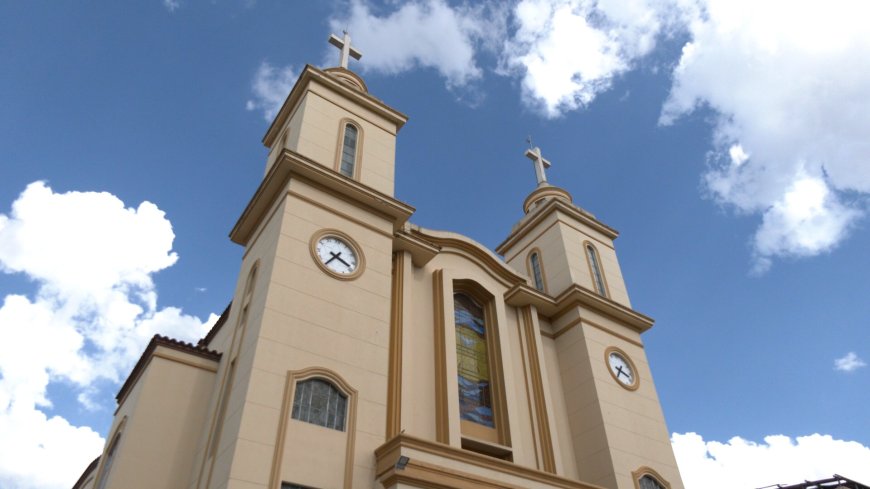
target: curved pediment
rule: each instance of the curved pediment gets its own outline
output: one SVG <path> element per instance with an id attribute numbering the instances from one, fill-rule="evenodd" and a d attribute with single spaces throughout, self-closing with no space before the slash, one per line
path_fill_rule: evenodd
<path id="1" fill-rule="evenodd" d="M 508 266 L 501 258 L 485 246 L 466 236 L 452 232 L 426 229 L 414 225 L 411 229 L 412 235 L 426 241 L 432 245 L 438 247 L 440 253 L 453 253 L 464 257 L 476 263 L 505 285 L 510 286 L 528 283 L 528 277 L 519 274 Z"/>

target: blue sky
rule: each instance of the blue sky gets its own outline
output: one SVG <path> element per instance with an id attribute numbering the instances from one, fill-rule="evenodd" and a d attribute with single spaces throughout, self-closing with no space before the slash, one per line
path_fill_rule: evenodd
<path id="1" fill-rule="evenodd" d="M 0 5 L 0 329 L 0 486 L 28 488 L 69 487 L 102 446 L 118 387 L 151 335 L 159 332 L 190 340 L 201 334 L 230 301 L 242 252 L 226 236 L 262 177 L 266 151 L 260 143 L 271 115 L 305 64 L 329 67 L 338 61 L 326 38 L 347 25 L 364 58 L 350 66 L 365 78 L 371 93 L 411 117 L 397 139 L 396 196 L 417 208 L 413 221 L 425 227 L 461 232 L 493 249 L 507 235 L 535 181 L 531 164 L 523 157 L 529 133 L 551 163 L 548 180 L 572 193 L 575 202 L 621 232 L 616 246 L 634 308 L 657 319 L 644 341 L 687 487 L 757 487 L 838 473 L 870 483 L 870 368 L 870 262 L 867 208 L 870 189 L 870 37 L 861 21 L 870 13 L 861 2 L 833 2 L 821 8 L 802 2 L 728 2 L 713 0 L 467 2 L 432 0 L 385 2 L 154 1 L 133 3 L 17 2 Z M 56 462 L 57 473 L 45 474 L 45 460 Z"/>

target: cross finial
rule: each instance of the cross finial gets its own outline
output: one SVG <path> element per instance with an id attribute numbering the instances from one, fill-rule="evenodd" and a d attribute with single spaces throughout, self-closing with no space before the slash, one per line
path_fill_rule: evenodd
<path id="1" fill-rule="evenodd" d="M 339 66 L 346 69 L 348 68 L 349 57 L 352 57 L 357 60 L 361 59 L 362 53 L 351 45 L 351 38 L 346 28 L 343 32 L 343 38 L 340 38 L 333 34 L 331 34 L 328 40 L 330 44 L 331 44 L 341 50 Z"/>
<path id="2" fill-rule="evenodd" d="M 531 136 L 528 136 L 527 141 L 529 143 L 530 149 L 526 150 L 525 156 L 533 161 L 538 185 L 539 186 L 546 183 L 545 169 L 550 167 L 551 165 L 549 161 L 543 158 L 540 148 L 532 146 L 532 140 Z"/>

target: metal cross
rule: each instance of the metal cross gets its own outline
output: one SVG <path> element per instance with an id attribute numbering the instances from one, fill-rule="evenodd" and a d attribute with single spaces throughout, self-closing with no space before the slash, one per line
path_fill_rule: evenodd
<path id="1" fill-rule="evenodd" d="M 537 182 L 539 186 L 546 183 L 545 169 L 550 167 L 551 163 L 542 157 L 541 151 L 539 147 L 532 147 L 531 135 L 526 139 L 530 146 L 530 148 L 525 152 L 525 156 L 530 159 L 533 160 L 536 174 Z"/>
<path id="2" fill-rule="evenodd" d="M 340 62 L 339 66 L 346 69 L 348 68 L 349 57 L 352 57 L 357 60 L 361 59 L 362 53 L 351 45 L 351 39 L 347 30 L 343 30 L 343 38 L 340 38 L 333 34 L 330 35 L 328 42 L 339 49 L 340 49 Z"/>

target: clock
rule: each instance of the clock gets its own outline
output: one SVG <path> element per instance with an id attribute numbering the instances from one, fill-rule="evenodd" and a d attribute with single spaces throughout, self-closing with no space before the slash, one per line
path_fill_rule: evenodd
<path id="1" fill-rule="evenodd" d="M 321 269 L 336 278 L 346 280 L 355 279 L 362 271 L 364 263 L 363 256 L 358 245 L 348 235 L 336 230 L 324 230 L 314 235 L 311 242 L 311 251 L 314 259 Z"/>
<path id="2" fill-rule="evenodd" d="M 611 375 L 622 387 L 631 390 L 637 389 L 639 380 L 637 370 L 633 363 L 623 351 L 614 347 L 610 347 L 605 352 L 605 359 Z"/>

